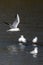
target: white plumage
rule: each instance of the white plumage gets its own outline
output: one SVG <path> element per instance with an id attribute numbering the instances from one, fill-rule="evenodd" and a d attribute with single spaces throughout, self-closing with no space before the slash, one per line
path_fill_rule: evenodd
<path id="1" fill-rule="evenodd" d="M 25 39 L 23 35 L 21 35 L 21 37 L 17 40 L 20 42 L 26 43 L 26 37 Z"/>
<path id="2" fill-rule="evenodd" d="M 35 43 L 37 43 L 38 39 L 36 36 L 35 38 L 33 38 L 32 42 Z"/>
<path id="3" fill-rule="evenodd" d="M 30 54 L 37 55 L 38 51 L 38 47 L 35 47 L 33 51 L 30 51 Z"/>
<path id="4" fill-rule="evenodd" d="M 20 22 L 20 18 L 18 13 L 17 15 L 17 18 L 16 19 L 13 23 L 12 25 L 5 22 L 5 24 L 9 25 L 10 29 L 8 31 L 7 29 L 7 33 L 9 31 L 21 31 L 19 30 L 21 29 L 17 28 Z"/>

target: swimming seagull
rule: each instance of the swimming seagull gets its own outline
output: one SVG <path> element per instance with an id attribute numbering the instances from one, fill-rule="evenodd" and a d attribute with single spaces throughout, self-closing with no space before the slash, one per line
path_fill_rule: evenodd
<path id="1" fill-rule="evenodd" d="M 38 47 L 35 47 L 33 51 L 30 51 L 30 54 L 33 54 L 33 57 L 37 57 L 38 51 Z"/>
<path id="2" fill-rule="evenodd" d="M 18 40 L 20 42 L 26 43 L 26 39 L 22 34 Z"/>
<path id="3" fill-rule="evenodd" d="M 33 51 L 29 52 L 32 54 L 37 54 L 38 52 L 38 47 L 35 47 Z"/>
<path id="4" fill-rule="evenodd" d="M 21 31 L 19 30 L 21 29 L 17 28 L 19 23 L 20 23 L 20 18 L 18 14 L 17 13 L 17 18 L 13 23 L 12 25 L 5 22 L 4 23 L 8 25 L 9 25 L 10 29 L 8 31 L 7 29 L 7 33 L 9 31 Z"/>
<path id="5" fill-rule="evenodd" d="M 36 36 L 35 38 L 33 38 L 32 42 L 35 43 L 37 43 L 38 39 Z"/>

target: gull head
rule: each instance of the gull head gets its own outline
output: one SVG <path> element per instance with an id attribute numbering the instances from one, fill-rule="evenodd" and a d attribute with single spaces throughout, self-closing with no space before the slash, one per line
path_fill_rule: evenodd
<path id="1" fill-rule="evenodd" d="M 22 38 L 25 38 L 23 37 L 25 36 L 21 35 Z"/>

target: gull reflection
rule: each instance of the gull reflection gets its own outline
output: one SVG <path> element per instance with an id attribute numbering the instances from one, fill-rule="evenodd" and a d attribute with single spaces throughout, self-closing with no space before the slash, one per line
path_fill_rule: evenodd
<path id="1" fill-rule="evenodd" d="M 25 47 L 26 46 L 22 44 L 24 43 L 19 43 L 20 49 L 22 51 L 24 51 Z"/>
<path id="2" fill-rule="evenodd" d="M 17 49 L 16 45 L 11 45 L 7 47 L 8 51 L 11 53 L 16 53 L 17 54 L 18 53 L 18 49 Z"/>

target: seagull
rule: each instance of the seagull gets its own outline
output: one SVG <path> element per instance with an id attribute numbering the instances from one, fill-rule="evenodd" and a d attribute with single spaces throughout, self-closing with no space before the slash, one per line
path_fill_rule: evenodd
<path id="1" fill-rule="evenodd" d="M 33 38 L 32 42 L 35 43 L 37 43 L 38 39 L 36 36 L 35 38 Z"/>
<path id="2" fill-rule="evenodd" d="M 11 32 L 12 31 L 21 31 L 19 30 L 21 29 L 17 28 L 19 23 L 20 23 L 20 18 L 18 13 L 17 15 L 17 19 L 14 21 L 12 25 L 7 23 L 8 22 L 3 22 L 8 25 L 9 25 L 10 29 L 8 30 L 7 29 L 7 33 L 9 31 Z"/>
<path id="3" fill-rule="evenodd" d="M 38 51 L 38 47 L 35 47 L 33 51 L 30 51 L 30 54 L 37 55 Z"/>
<path id="4" fill-rule="evenodd" d="M 26 37 L 25 39 L 23 35 L 22 34 L 18 40 L 20 42 L 26 43 Z"/>

